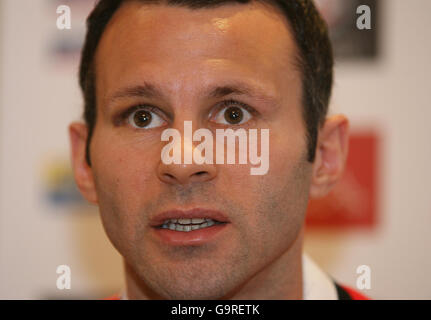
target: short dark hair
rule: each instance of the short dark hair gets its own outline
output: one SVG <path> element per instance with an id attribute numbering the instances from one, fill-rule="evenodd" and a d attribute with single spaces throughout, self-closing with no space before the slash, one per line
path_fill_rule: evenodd
<path id="1" fill-rule="evenodd" d="M 312 0 L 133 0 L 145 3 L 183 6 L 193 9 L 216 7 L 228 3 L 239 3 L 246 4 L 255 1 L 271 4 L 278 9 L 285 15 L 292 30 L 299 52 L 298 60 L 302 75 L 302 90 L 303 118 L 307 129 L 308 161 L 314 162 L 319 128 L 323 125 L 327 112 L 332 89 L 333 75 L 333 56 L 331 44 L 329 39 L 327 25 L 320 15 Z M 87 32 L 82 52 L 79 73 L 79 80 L 84 99 L 84 119 L 88 127 L 88 135 L 86 149 L 86 162 L 91 165 L 89 147 L 96 120 L 96 103 L 94 57 L 99 42 L 108 23 L 118 8 L 125 2 L 131 0 L 100 0 L 87 19 Z"/>

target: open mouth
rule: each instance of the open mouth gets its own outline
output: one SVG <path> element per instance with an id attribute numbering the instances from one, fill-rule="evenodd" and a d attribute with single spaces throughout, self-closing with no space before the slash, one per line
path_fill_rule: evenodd
<path id="1" fill-rule="evenodd" d="M 221 222 L 213 219 L 205 218 L 182 218 L 178 219 L 169 219 L 164 221 L 162 225 L 158 226 L 158 228 L 163 229 L 168 229 L 174 231 L 188 232 L 192 231 L 211 227 L 215 225 L 225 224 L 227 222 Z"/>

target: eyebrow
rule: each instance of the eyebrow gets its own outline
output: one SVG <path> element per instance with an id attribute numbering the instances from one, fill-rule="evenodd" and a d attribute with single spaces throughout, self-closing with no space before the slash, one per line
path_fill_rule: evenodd
<path id="1" fill-rule="evenodd" d="M 248 96 L 252 98 L 270 103 L 274 105 L 278 104 L 276 97 L 266 92 L 264 89 L 249 85 L 242 82 L 233 82 L 233 83 L 224 85 L 216 86 L 210 89 L 206 95 L 207 98 L 218 99 L 232 94 Z M 142 85 L 139 85 L 128 87 L 121 89 L 117 92 L 108 100 L 110 104 L 118 100 L 126 98 L 137 98 L 158 99 L 162 99 L 166 96 L 162 92 L 161 88 L 151 83 L 146 82 Z"/>
<path id="2" fill-rule="evenodd" d="M 162 98 L 163 96 L 160 89 L 153 85 L 149 83 L 145 83 L 144 85 L 140 85 L 129 87 L 128 87 L 121 89 L 112 96 L 109 100 L 110 103 L 114 102 L 121 99 L 128 98 L 140 97 L 151 98 Z"/>

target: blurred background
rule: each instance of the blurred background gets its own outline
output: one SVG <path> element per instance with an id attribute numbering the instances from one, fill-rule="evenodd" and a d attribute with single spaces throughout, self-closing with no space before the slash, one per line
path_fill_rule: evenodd
<path id="1" fill-rule="evenodd" d="M 431 179 L 430 163 L 431 157 L 431 82 L 429 78 L 431 71 L 431 0 L 376 0 L 319 0 L 318 4 L 330 26 L 336 54 L 335 82 L 331 108 L 331 113 L 344 113 L 350 118 L 352 126 L 351 151 L 345 176 L 338 186 L 324 199 L 311 203 L 307 219 L 305 250 L 319 265 L 339 282 L 356 288 L 359 266 L 366 265 L 371 269 L 371 288 L 359 291 L 375 299 L 431 299 L 431 197 L 429 183 Z M 122 290 L 124 281 L 121 258 L 105 236 L 96 207 L 86 204 L 77 191 L 71 174 L 67 128 L 71 121 L 80 119 L 83 105 L 77 79 L 79 53 L 85 34 L 85 19 L 94 4 L 94 0 L 0 0 L 0 299 L 41 299 L 102 298 Z M 58 265 L 68 265 L 71 269 L 71 290 L 58 290 L 56 286 Z M 371 8 L 371 29 L 358 30 L 356 23 L 361 14 L 356 12 L 358 6 L 364 4 Z M 57 29 L 57 20 L 65 11 L 56 12 L 59 5 L 68 5 L 71 13 L 71 29 Z"/>

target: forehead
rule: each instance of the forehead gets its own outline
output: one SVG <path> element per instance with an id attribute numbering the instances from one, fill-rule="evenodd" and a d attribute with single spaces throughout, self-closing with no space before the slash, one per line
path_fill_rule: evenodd
<path id="1" fill-rule="evenodd" d="M 295 68 L 296 47 L 286 18 L 274 7 L 257 2 L 246 4 L 227 4 L 213 8 L 190 9 L 186 7 L 149 4 L 144 4 L 137 1 L 131 1 L 122 5 L 114 15 L 106 28 L 98 47 L 95 58 L 97 78 L 97 89 L 102 88 L 105 95 L 119 86 L 133 85 L 142 80 L 150 80 L 162 83 L 168 90 L 174 90 L 191 78 L 200 79 L 200 83 L 205 84 L 208 78 L 227 77 L 237 75 L 274 84 L 271 89 L 276 91 L 282 88 L 275 88 L 291 74 L 297 75 Z"/>

